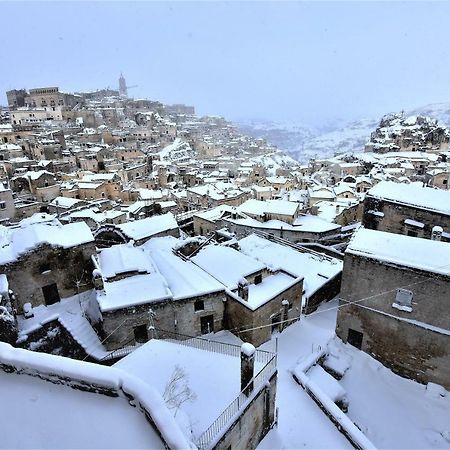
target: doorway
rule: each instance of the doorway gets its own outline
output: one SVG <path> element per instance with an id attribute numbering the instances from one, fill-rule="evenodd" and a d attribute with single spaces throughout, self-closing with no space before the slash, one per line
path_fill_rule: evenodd
<path id="1" fill-rule="evenodd" d="M 58 290 L 56 283 L 55 283 L 42 287 L 42 291 L 44 296 L 45 304 L 48 306 L 52 304 L 56 303 L 60 301 L 60 298 Z"/>
<path id="2" fill-rule="evenodd" d="M 201 326 L 201 334 L 208 334 L 214 332 L 214 317 L 213 315 L 209 315 L 200 318 Z"/>
<path id="3" fill-rule="evenodd" d="M 350 328 L 348 330 L 348 340 L 347 338 L 348 343 L 355 347 L 361 350 L 363 338 L 363 333 L 360 332 Z"/>

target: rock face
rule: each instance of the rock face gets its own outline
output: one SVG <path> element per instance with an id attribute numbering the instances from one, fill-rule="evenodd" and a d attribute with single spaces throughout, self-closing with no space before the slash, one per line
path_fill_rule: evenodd
<path id="1" fill-rule="evenodd" d="M 426 116 L 406 116 L 402 113 L 384 115 L 377 128 L 371 135 L 370 140 L 365 146 L 365 150 L 380 153 L 384 153 L 392 151 L 447 151 L 450 135 L 448 128 L 437 120 Z"/>

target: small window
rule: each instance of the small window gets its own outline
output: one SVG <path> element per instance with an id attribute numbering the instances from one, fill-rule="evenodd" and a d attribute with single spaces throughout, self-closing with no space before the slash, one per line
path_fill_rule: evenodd
<path id="1" fill-rule="evenodd" d="M 443 181 L 443 185 L 447 185 L 448 180 L 446 179 L 444 180 Z"/>
<path id="2" fill-rule="evenodd" d="M 395 301 L 398 305 L 411 307 L 412 303 L 413 293 L 412 291 L 400 288 L 398 289 L 397 289 Z"/>
<path id="3" fill-rule="evenodd" d="M 0 203 L 0 209 L 5 209 L 6 207 L 6 202 L 2 201 Z"/>
<path id="4" fill-rule="evenodd" d="M 262 274 L 259 274 L 255 276 L 255 279 L 254 284 L 256 285 L 261 283 L 262 281 Z"/>
<path id="5" fill-rule="evenodd" d="M 196 312 L 205 310 L 204 309 L 204 301 L 202 300 L 196 300 L 194 303 L 194 311 Z"/>
<path id="6" fill-rule="evenodd" d="M 359 331 L 349 328 L 348 331 L 348 337 L 347 342 L 351 345 L 361 350 L 363 338 L 363 333 L 359 332 Z"/>
<path id="7" fill-rule="evenodd" d="M 145 324 L 134 327 L 133 329 L 135 341 L 138 343 L 144 343 L 148 341 L 148 333 L 147 326 Z"/>

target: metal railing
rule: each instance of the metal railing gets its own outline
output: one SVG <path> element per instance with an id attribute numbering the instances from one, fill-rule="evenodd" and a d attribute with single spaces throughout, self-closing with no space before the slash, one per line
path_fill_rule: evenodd
<path id="1" fill-rule="evenodd" d="M 226 355 L 240 358 L 241 350 L 241 346 L 228 343 L 219 342 L 200 337 L 195 337 L 160 329 L 156 328 L 154 329 L 161 334 L 163 339 L 175 342 L 179 345 L 193 347 L 198 349 Z M 274 353 L 257 349 L 255 353 L 255 363 L 268 364 L 276 354 Z"/>
<path id="2" fill-rule="evenodd" d="M 135 350 L 141 345 L 143 344 L 135 342 L 134 336 L 133 338 L 126 342 L 124 346 L 118 349 L 111 351 L 100 360 L 101 361 L 105 361 L 113 359 L 125 357 L 126 356 Z M 133 342 L 133 345 L 129 345 L 129 344 Z"/>
<path id="3" fill-rule="evenodd" d="M 206 450 L 210 448 L 213 441 L 220 437 L 220 434 L 226 430 L 237 417 L 238 413 L 252 400 L 252 392 L 248 396 L 241 392 L 231 403 L 197 440 L 196 444 L 200 450 Z M 276 354 L 272 354 L 272 358 L 268 362 L 250 382 L 250 384 L 253 380 L 253 391 L 255 391 L 269 379 L 275 370 L 277 361 Z"/>

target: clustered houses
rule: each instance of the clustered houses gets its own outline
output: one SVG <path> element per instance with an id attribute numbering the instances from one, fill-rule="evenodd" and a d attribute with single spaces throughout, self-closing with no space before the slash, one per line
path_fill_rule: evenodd
<path id="1" fill-rule="evenodd" d="M 35 370 L 43 383 L 49 374 L 91 392 L 137 400 L 157 438 L 154 447 L 206 448 L 214 441 L 215 448 L 255 448 L 275 420 L 274 411 L 276 377 L 275 356 L 252 348 L 269 340 L 273 331 L 280 331 L 341 292 L 336 332 L 342 339 L 371 354 L 402 375 L 449 386 L 448 345 L 449 325 L 446 301 L 450 232 L 447 206 L 450 174 L 449 131 L 428 117 L 385 116 L 362 153 L 314 160 L 304 167 L 263 140 L 245 136 L 222 117 L 197 117 L 193 107 L 128 98 L 125 80 L 121 76 L 120 89 L 71 94 L 61 93 L 57 87 L 8 91 L 9 124 L 0 124 L 0 338 L 16 346 L 110 365 L 125 356 L 115 367 L 142 381 L 143 385 L 128 385 L 127 376 L 105 371 L 101 379 L 89 380 L 90 367 L 81 362 L 76 371 L 61 371 L 57 356 Z M 228 392 L 227 401 L 214 409 L 206 378 L 191 365 L 191 376 L 200 386 L 199 406 L 216 418 L 231 401 L 241 406 L 232 424 L 206 423 L 186 409 L 193 429 L 187 438 L 174 422 L 172 432 L 159 428 L 158 415 L 167 408 L 158 396 L 140 397 L 154 387 L 162 396 L 179 357 L 213 367 L 220 374 L 229 363 L 239 378 Z M 197 337 L 226 329 L 248 343 L 243 348 L 207 343 Z M 25 352 L 0 345 L 0 371 L 18 371 Z M 156 374 L 162 374 L 165 385 L 157 386 Z M 253 384 L 255 371 L 262 370 L 264 375 Z"/>

